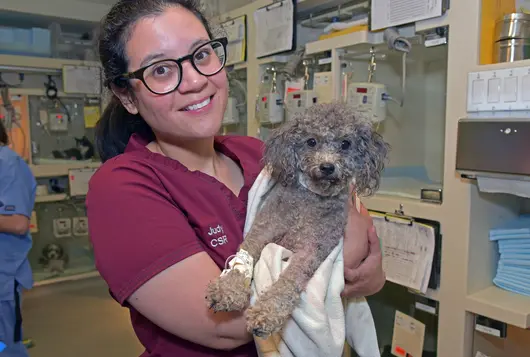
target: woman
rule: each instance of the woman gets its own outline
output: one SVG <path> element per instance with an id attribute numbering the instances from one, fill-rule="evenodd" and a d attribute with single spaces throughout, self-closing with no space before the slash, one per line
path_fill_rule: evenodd
<path id="1" fill-rule="evenodd" d="M 20 308 L 21 298 L 21 288 L 30 289 L 33 283 L 32 272 L 27 257 L 29 251 L 32 245 L 32 240 L 29 232 L 30 220 L 34 204 L 36 192 L 36 181 L 30 169 L 23 159 L 8 147 L 8 133 L 0 119 L 0 354 L 5 356 L 22 357 L 28 356 L 27 352 L 22 340 L 22 321 Z"/>
<path id="2" fill-rule="evenodd" d="M 142 356 L 256 356 L 252 335 L 247 334 L 243 313 L 214 313 L 206 307 L 205 294 L 207 283 L 219 275 L 228 257 L 235 253 L 241 242 L 249 190 L 261 169 L 262 142 L 252 137 L 217 137 L 227 102 L 228 84 L 224 66 L 226 40 L 213 37 L 207 22 L 198 8 L 198 1 L 156 0 L 120 1 L 113 6 L 103 23 L 99 47 L 101 61 L 113 98 L 97 126 L 97 146 L 104 163 L 90 181 L 87 203 L 90 231 L 97 267 L 116 301 L 130 309 L 133 326 L 146 351 Z M 344 291 L 347 296 L 376 293 L 384 284 L 378 240 L 368 219 L 352 212 L 345 250 L 347 265 L 346 276 L 354 280 Z"/>

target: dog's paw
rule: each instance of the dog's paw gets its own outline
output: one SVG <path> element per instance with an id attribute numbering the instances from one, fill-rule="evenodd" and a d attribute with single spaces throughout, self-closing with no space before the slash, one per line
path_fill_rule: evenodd
<path id="1" fill-rule="evenodd" d="M 274 298 L 258 301 L 255 305 L 246 310 L 246 314 L 247 330 L 251 333 L 258 337 L 267 338 L 272 334 L 280 331 L 291 315 L 291 312 L 282 305 L 280 301 Z"/>
<path id="2" fill-rule="evenodd" d="M 251 291 L 250 287 L 250 283 L 246 277 L 240 272 L 236 270 L 232 270 L 227 274 L 214 280 L 208 285 L 206 298 L 207 304 L 210 308 L 217 312 L 224 311 L 243 311 L 249 304 Z"/>

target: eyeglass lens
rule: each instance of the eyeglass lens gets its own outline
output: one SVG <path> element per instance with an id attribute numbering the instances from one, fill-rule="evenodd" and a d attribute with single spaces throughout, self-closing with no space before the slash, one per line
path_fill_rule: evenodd
<path id="1" fill-rule="evenodd" d="M 163 61 L 155 63 L 144 71 L 143 77 L 147 86 L 153 91 L 160 94 L 166 93 L 172 91 L 179 85 L 180 81 L 181 71 L 178 64 L 174 61 Z M 203 75 L 207 76 L 212 75 L 219 71 L 225 65 L 225 49 L 221 42 L 214 41 L 209 43 L 205 44 L 198 48 L 193 52 L 192 59 L 195 69 Z"/>

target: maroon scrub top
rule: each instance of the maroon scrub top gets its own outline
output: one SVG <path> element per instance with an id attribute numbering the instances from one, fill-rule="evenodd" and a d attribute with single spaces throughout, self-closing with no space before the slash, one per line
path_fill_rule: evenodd
<path id="1" fill-rule="evenodd" d="M 162 271 L 187 257 L 200 252 L 207 252 L 221 270 L 228 257 L 236 252 L 243 239 L 243 231 L 249 190 L 262 168 L 263 143 L 256 138 L 239 136 L 222 136 L 215 139 L 215 149 L 233 159 L 242 169 L 244 176 L 244 185 L 237 197 L 225 185 L 208 175 L 198 171 L 190 171 L 179 162 L 152 152 L 146 148 L 147 142 L 133 134 L 124 153 L 105 162 L 91 178 L 86 202 L 88 213 L 90 235 L 96 259 L 96 267 L 108 285 L 111 294 L 116 301 L 129 308 L 133 327 L 140 341 L 146 349 L 141 357 L 195 357 L 214 356 L 239 357 L 258 356 L 253 342 L 231 351 L 214 350 L 179 338 L 156 326 L 126 302 L 131 294 L 143 284 Z"/>

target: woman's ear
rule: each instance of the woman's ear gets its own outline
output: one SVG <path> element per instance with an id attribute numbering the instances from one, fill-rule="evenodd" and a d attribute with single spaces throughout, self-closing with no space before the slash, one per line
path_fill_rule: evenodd
<path id="1" fill-rule="evenodd" d="M 122 104 L 130 114 L 135 115 L 139 112 L 134 100 L 130 92 L 127 88 L 120 88 L 112 84 L 111 88 L 113 92 L 120 101 Z"/>

